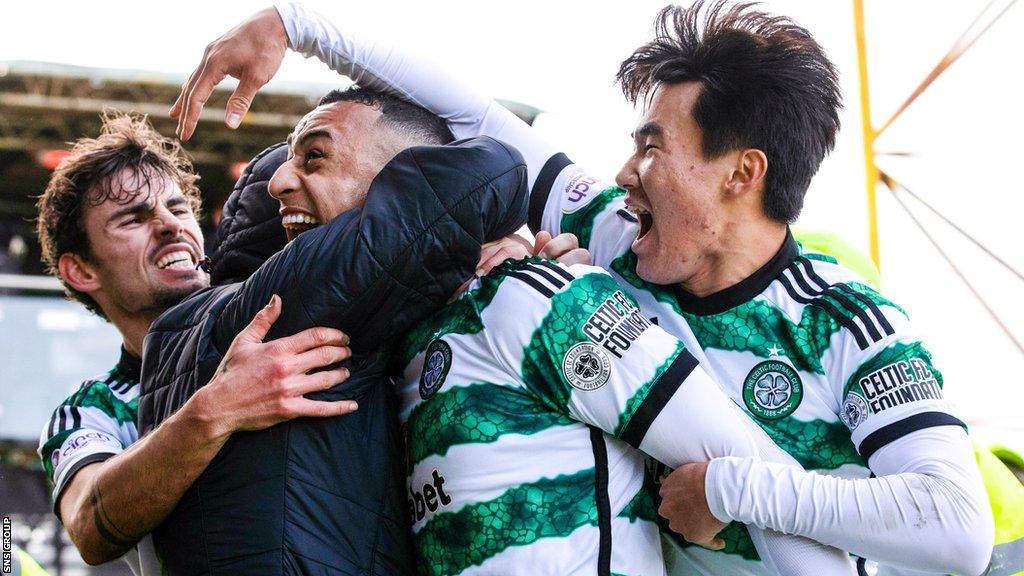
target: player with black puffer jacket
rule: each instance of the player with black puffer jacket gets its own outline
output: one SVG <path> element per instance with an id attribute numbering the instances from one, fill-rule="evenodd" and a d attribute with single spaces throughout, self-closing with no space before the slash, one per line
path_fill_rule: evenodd
<path id="1" fill-rule="evenodd" d="M 320 400 L 355 399 L 360 405 L 358 412 L 338 418 L 293 420 L 262 431 L 234 434 L 153 536 L 165 568 L 170 574 L 356 574 L 389 575 L 414 573 L 391 383 L 386 374 L 382 345 L 440 307 L 476 269 L 482 243 L 510 235 L 526 221 L 526 164 L 516 150 L 486 136 L 445 145 L 408 148 L 393 158 L 371 184 L 365 205 L 303 234 L 256 269 L 244 282 L 216 285 L 189 298 L 156 319 L 146 339 L 139 413 L 140 433 L 150 431 L 208 381 L 235 336 L 275 293 L 281 297 L 281 314 L 266 339 L 280 338 L 313 326 L 338 328 L 351 336 L 352 358 L 344 362 L 352 374 L 344 383 L 308 397 Z M 284 147 L 270 149 L 253 162 L 227 205 L 212 270 L 215 282 L 241 279 L 269 251 L 264 218 L 281 220 L 266 204 L 265 183 L 284 156 Z"/>

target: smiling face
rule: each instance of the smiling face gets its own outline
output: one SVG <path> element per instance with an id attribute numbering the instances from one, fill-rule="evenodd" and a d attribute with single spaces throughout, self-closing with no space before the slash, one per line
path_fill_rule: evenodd
<path id="1" fill-rule="evenodd" d="M 355 102 L 336 102 L 315 108 L 302 119 L 289 139 L 289 158 L 275 173 L 269 184 L 270 194 L 281 202 L 282 221 L 290 241 L 303 232 L 328 221 L 345 211 L 363 204 L 371 182 L 389 160 L 405 146 L 400 144 L 393 132 L 377 122 L 382 114 L 376 108 Z"/>
<path id="2" fill-rule="evenodd" d="M 89 242 L 89 258 L 67 254 L 61 257 L 77 258 L 84 274 L 72 281 L 86 280 L 76 288 L 92 296 L 109 317 L 158 314 L 181 301 L 192 293 L 209 285 L 208 275 L 195 267 L 202 254 L 203 237 L 189 200 L 173 180 L 165 176 L 152 178 L 140 188 L 137 175 L 126 170 L 114 176 L 110 184 L 112 194 L 97 205 L 86 203 L 82 222 Z M 116 201 L 111 198 L 129 197 L 129 201 Z M 138 190 L 132 195 L 125 190 Z"/>
<path id="3" fill-rule="evenodd" d="M 644 280 L 659 284 L 692 283 L 711 272 L 720 256 L 718 250 L 726 224 L 725 190 L 735 164 L 734 155 L 728 153 L 713 159 L 703 158 L 702 133 L 692 114 L 693 106 L 702 89 L 698 82 L 659 86 L 648 101 L 634 135 L 635 149 L 616 177 L 616 183 L 627 191 L 626 203 L 639 217 L 640 229 L 632 248 L 638 259 L 637 272 Z"/>

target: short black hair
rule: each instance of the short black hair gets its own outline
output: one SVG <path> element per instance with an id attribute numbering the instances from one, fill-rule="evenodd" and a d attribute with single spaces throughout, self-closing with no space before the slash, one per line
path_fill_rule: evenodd
<path id="1" fill-rule="evenodd" d="M 689 7 L 668 6 L 655 19 L 655 39 L 640 47 L 621 64 L 616 78 L 631 103 L 649 96 L 658 85 L 698 81 L 703 88 L 693 107 L 693 117 L 702 131 L 703 155 L 709 159 L 739 148 L 755 148 L 764 152 L 768 159 L 763 208 L 769 219 L 791 224 L 800 213 L 807 190 L 825 155 L 833 149 L 840 122 L 841 97 L 835 68 L 809 32 L 788 18 L 753 10 L 751 4 L 730 5 L 724 0 L 698 1 Z"/>
<path id="2" fill-rule="evenodd" d="M 354 102 L 375 108 L 381 112 L 380 122 L 397 129 L 413 133 L 421 137 L 426 144 L 448 144 L 455 140 L 445 120 L 422 107 L 385 92 L 354 85 L 344 90 L 333 90 L 320 99 L 318 107 L 339 102 Z"/>

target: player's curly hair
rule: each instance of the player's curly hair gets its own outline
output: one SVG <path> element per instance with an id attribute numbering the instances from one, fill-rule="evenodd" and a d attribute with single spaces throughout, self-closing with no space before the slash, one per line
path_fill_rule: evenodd
<path id="1" fill-rule="evenodd" d="M 201 203 L 199 190 L 196 183 L 199 178 L 178 142 L 160 135 L 149 123 L 146 116 L 104 110 L 100 135 L 96 138 L 82 138 L 75 143 L 68 157 L 59 164 L 37 202 L 37 231 L 42 251 L 42 259 L 51 273 L 60 278 L 58 263 L 62 254 L 73 253 L 88 261 L 92 261 L 92 254 L 83 219 L 85 207 L 98 205 L 108 200 L 123 204 L 133 201 L 140 194 L 153 194 L 150 181 L 166 176 L 178 185 L 198 217 Z M 81 303 L 89 310 L 106 319 L 106 315 L 92 297 L 73 288 L 61 279 L 68 297 Z M 120 173 L 128 175 L 117 187 L 112 184 Z"/>
<path id="2" fill-rule="evenodd" d="M 616 78 L 630 102 L 650 97 L 658 85 L 698 81 L 703 88 L 693 107 L 693 116 L 702 132 L 703 155 L 709 159 L 739 148 L 755 148 L 764 152 L 769 162 L 765 179 L 764 210 L 769 219 L 789 224 L 799 215 L 809 184 L 825 155 L 833 149 L 840 122 L 841 97 L 836 71 L 822 49 L 808 31 L 787 18 L 753 10 L 753 4 L 730 4 L 724 0 L 698 1 L 689 7 L 667 6 L 655 18 L 655 38 L 637 49 L 621 64 Z"/>

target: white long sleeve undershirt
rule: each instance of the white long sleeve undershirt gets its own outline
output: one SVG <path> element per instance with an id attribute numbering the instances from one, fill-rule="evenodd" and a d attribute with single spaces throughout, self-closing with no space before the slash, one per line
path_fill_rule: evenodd
<path id="1" fill-rule="evenodd" d="M 712 513 L 722 521 L 733 520 L 816 540 L 876 561 L 923 570 L 951 571 L 966 574 L 980 573 L 986 566 L 994 537 L 991 512 L 968 438 L 961 428 L 937 427 L 913 432 L 879 449 L 867 463 L 878 478 L 846 479 L 805 471 L 793 466 L 751 458 L 726 457 L 712 460 L 706 479 L 706 490 Z M 436 63 L 414 54 L 400 53 L 384 43 L 361 38 L 295 3 L 277 5 L 293 50 L 317 59 L 364 86 L 394 93 L 445 118 L 457 139 L 486 134 L 516 146 L 527 160 L 531 188 L 545 162 L 558 152 L 523 121 L 487 96 L 476 91 Z"/>
<path id="2" fill-rule="evenodd" d="M 285 27 L 291 49 L 307 57 L 315 57 L 337 72 L 348 77 L 361 86 L 394 94 L 426 109 L 446 120 L 454 136 L 459 139 L 482 135 L 490 135 L 515 146 L 525 158 L 528 169 L 528 184 L 531 190 L 544 163 L 559 151 L 541 137 L 526 123 L 488 96 L 477 91 L 437 63 L 422 56 L 397 50 L 385 42 L 362 37 L 352 29 L 357 27 L 350 22 L 344 29 L 301 5 L 289 2 L 276 5 Z"/>
<path id="3" fill-rule="evenodd" d="M 750 458 L 720 457 L 711 461 L 705 480 L 705 491 L 711 512 L 722 521 L 732 520 L 795 534 L 800 534 L 874 560 L 925 571 L 980 574 L 987 564 L 994 536 L 991 513 L 969 440 L 962 427 L 942 426 L 917 430 L 877 450 L 868 463 L 877 477 L 866 479 L 844 479 Z"/>

